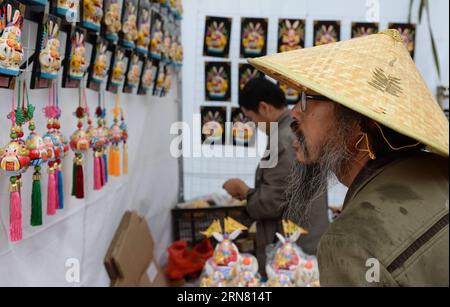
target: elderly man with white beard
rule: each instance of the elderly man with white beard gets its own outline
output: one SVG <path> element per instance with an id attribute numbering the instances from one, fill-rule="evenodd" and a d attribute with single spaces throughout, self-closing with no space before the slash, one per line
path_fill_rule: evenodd
<path id="1" fill-rule="evenodd" d="M 289 188 L 288 214 L 296 216 L 296 212 L 308 212 L 314 199 L 326 189 L 328 180 L 332 175 L 349 188 L 344 203 L 343 211 L 322 237 L 318 252 L 321 286 L 449 286 L 449 255 L 448 216 L 449 183 L 448 179 L 449 123 L 422 78 L 396 30 L 387 30 L 378 34 L 336 43 L 249 60 L 251 64 L 270 76 L 302 91 L 302 99 L 291 113 L 293 120 L 292 128 L 296 137 L 295 144 L 297 159 L 308 168 L 299 165 L 291 177 L 292 181 Z M 303 223 L 309 218 L 302 215 Z"/>

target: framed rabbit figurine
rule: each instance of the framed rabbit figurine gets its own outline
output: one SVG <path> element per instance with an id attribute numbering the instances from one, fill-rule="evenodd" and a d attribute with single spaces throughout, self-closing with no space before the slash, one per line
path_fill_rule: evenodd
<path id="1" fill-rule="evenodd" d="M 137 23 L 137 18 L 138 0 L 126 0 L 122 8 L 122 22 L 121 41 L 121 45 L 126 48 L 131 48 L 131 49 L 135 48 L 135 42 L 138 38 Z"/>
<path id="2" fill-rule="evenodd" d="M 101 22 L 103 15 L 103 0 L 82 0 L 81 12 L 80 25 L 85 28 L 92 31 L 99 32 L 101 28 Z"/>
<path id="3" fill-rule="evenodd" d="M 239 64 L 239 97 L 247 82 L 249 82 L 251 79 L 264 76 L 262 73 L 252 66 L 250 64 L 242 63 L 243 64 Z"/>
<path id="4" fill-rule="evenodd" d="M 106 89 L 108 91 L 116 94 L 118 92 L 118 88 L 121 87 L 124 82 L 127 65 L 127 58 L 125 55 L 125 50 L 119 46 L 115 46 L 113 54 L 109 71 L 108 81 Z"/>
<path id="5" fill-rule="evenodd" d="M 411 57 L 414 59 L 415 50 L 416 30 L 416 25 L 414 24 L 402 23 L 389 23 L 388 26 L 389 29 L 396 29 L 399 31 L 403 41 L 405 45 L 410 53 Z"/>
<path id="6" fill-rule="evenodd" d="M 258 57 L 266 55 L 267 49 L 267 40 L 268 20 L 261 18 L 241 18 L 241 48 L 240 50 L 241 58 Z"/>
<path id="7" fill-rule="evenodd" d="M 340 39 L 340 21 L 314 21 L 314 46 L 318 46 L 339 41 Z"/>
<path id="8" fill-rule="evenodd" d="M 139 56 L 138 54 L 132 53 L 130 57 L 128 62 L 128 66 L 126 74 L 125 82 L 123 90 L 124 93 L 132 93 L 133 89 L 138 87 L 140 79 L 142 65 L 142 61 L 140 61 Z"/>
<path id="9" fill-rule="evenodd" d="M 121 3 L 117 0 L 104 0 L 104 5 L 103 32 L 104 36 L 108 41 L 117 42 L 119 38 L 119 33 L 122 27 L 121 18 Z"/>
<path id="10" fill-rule="evenodd" d="M 353 22 L 352 25 L 351 37 L 354 38 L 361 37 L 369 35 L 378 33 L 379 27 L 379 23 L 365 22 Z"/>
<path id="11" fill-rule="evenodd" d="M 150 0 L 140 0 L 139 5 L 139 12 L 138 29 L 136 45 L 136 51 L 140 54 L 147 55 L 148 50 L 150 42 L 150 38 L 151 16 L 151 11 Z"/>
<path id="12" fill-rule="evenodd" d="M 14 77 L 18 75 L 20 71 L 20 66 L 23 60 L 23 48 L 21 42 L 21 30 L 23 23 L 23 17 L 25 10 L 25 6 L 14 0 L 10 0 L 2 1 L 0 0 L 0 87 L 9 88 Z"/>
<path id="13" fill-rule="evenodd" d="M 87 60 L 85 39 L 86 35 L 86 30 L 72 26 L 66 41 L 66 57 L 64 67 L 63 77 L 63 81 L 62 86 L 65 88 L 79 88 L 80 82 L 84 77 L 86 73 L 89 66 Z"/>
<path id="14" fill-rule="evenodd" d="M 233 146 L 255 147 L 255 140 L 257 129 L 255 124 L 246 117 L 240 108 L 231 108 L 232 133 L 232 142 Z"/>
<path id="15" fill-rule="evenodd" d="M 90 64 L 88 71 L 88 76 L 87 87 L 93 90 L 98 91 L 100 90 L 101 86 L 107 79 L 108 68 L 110 65 L 110 57 L 108 51 L 108 43 L 104 38 L 98 37 L 95 45 L 92 50 Z"/>
<path id="16" fill-rule="evenodd" d="M 227 113 L 227 107 L 201 107 L 201 128 L 202 126 L 201 136 L 202 144 L 215 145 L 225 145 L 225 125 Z"/>
<path id="17" fill-rule="evenodd" d="M 207 101 L 230 101 L 231 95 L 231 68 L 229 62 L 205 62 L 205 97 Z"/>
<path id="18" fill-rule="evenodd" d="M 137 93 L 139 95 L 146 95 L 148 91 L 150 91 L 153 87 L 155 83 L 156 77 L 158 73 L 158 70 L 159 66 L 154 63 L 151 59 L 146 58 L 144 61 L 143 66 L 141 72 L 140 81 Z"/>
<path id="19" fill-rule="evenodd" d="M 232 23 L 232 18 L 213 17 L 207 16 L 206 18 L 204 39 L 203 56 L 220 57 L 227 58 L 229 54 L 230 44 L 230 39 Z"/>
<path id="20" fill-rule="evenodd" d="M 153 12 L 151 24 L 151 37 L 149 50 L 149 54 L 150 58 L 157 60 L 161 60 L 162 56 L 163 48 L 163 29 L 164 23 L 161 15 L 155 12 Z"/>
<path id="21" fill-rule="evenodd" d="M 60 29 L 60 19 L 54 15 L 48 14 L 44 14 L 43 20 L 41 24 L 39 24 L 37 37 L 36 41 L 35 56 L 32 73 L 31 82 L 31 89 L 40 88 L 48 88 L 50 85 L 52 80 L 56 79 L 59 71 L 62 65 L 61 44 L 59 37 Z"/>
<path id="22" fill-rule="evenodd" d="M 305 37 L 305 21 L 298 19 L 280 19 L 278 29 L 278 52 L 284 52 L 299 49 L 304 47 Z"/>

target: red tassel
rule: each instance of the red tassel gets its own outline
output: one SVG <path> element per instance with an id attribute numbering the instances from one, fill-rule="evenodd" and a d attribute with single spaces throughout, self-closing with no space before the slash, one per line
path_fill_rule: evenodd
<path id="1" fill-rule="evenodd" d="M 53 166 L 49 168 L 48 181 L 48 185 L 47 206 L 47 215 L 51 216 L 56 214 L 56 210 L 58 205 L 57 200 L 57 179 L 55 171 L 53 167 Z"/>
<path id="2" fill-rule="evenodd" d="M 22 240 L 22 220 L 21 203 L 21 199 L 19 191 L 19 187 L 20 183 L 16 182 L 11 184 L 10 193 L 10 240 L 14 242 Z"/>
<path id="3" fill-rule="evenodd" d="M 101 158 L 97 156 L 96 152 L 94 155 L 94 190 L 100 190 L 102 187 L 102 181 L 101 176 L 102 178 L 101 172 L 102 174 L 101 168 L 101 164 L 100 160 Z"/>
<path id="4" fill-rule="evenodd" d="M 85 198 L 84 197 L 84 183 L 83 166 L 81 162 L 76 164 L 76 176 L 75 181 L 76 179 L 75 194 L 76 198 L 81 199 Z"/>

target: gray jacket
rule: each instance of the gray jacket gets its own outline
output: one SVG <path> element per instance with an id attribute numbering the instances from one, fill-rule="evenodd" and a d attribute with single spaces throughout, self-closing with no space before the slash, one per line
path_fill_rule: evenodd
<path id="1" fill-rule="evenodd" d="M 295 151 L 292 146 L 293 140 L 293 135 L 290 128 L 291 121 L 288 110 L 278 119 L 278 162 L 274 168 L 261 168 L 261 163 L 257 169 L 255 179 L 255 189 L 250 192 L 247 198 L 247 210 L 250 217 L 256 220 L 257 231 L 256 236 L 256 253 L 259 265 L 259 271 L 265 277 L 266 246 L 275 242 L 275 233 L 278 232 L 282 233 L 281 222 L 284 209 L 284 193 L 287 186 L 287 178 L 290 173 L 292 165 L 295 159 Z M 317 204 L 313 208 L 311 214 L 311 225 L 310 234 L 301 238 L 299 242 L 304 251 L 309 254 L 315 254 L 321 236 L 328 226 L 328 219 L 327 204 L 325 196 L 321 199 L 317 200 Z M 265 161 L 270 160 L 270 156 L 266 156 L 261 162 Z M 267 150 L 271 146 L 269 140 Z"/>

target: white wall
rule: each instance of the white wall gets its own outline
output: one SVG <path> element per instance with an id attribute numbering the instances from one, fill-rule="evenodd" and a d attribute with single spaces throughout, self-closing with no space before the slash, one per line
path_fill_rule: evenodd
<path id="1" fill-rule="evenodd" d="M 31 183 L 31 170 L 23 175 L 22 205 L 23 211 L 24 239 L 16 243 L 9 243 L 9 206 L 8 177 L 0 176 L 0 286 L 109 286 L 109 280 L 103 265 L 103 258 L 123 214 L 126 209 L 134 209 L 146 217 L 154 237 L 156 258 L 160 263 L 165 261 L 165 250 L 171 241 L 170 222 L 170 209 L 177 203 L 178 177 L 178 162 L 169 153 L 170 134 L 169 127 L 177 118 L 177 84 L 166 98 L 156 98 L 151 96 L 121 95 L 120 102 L 124 110 L 129 132 L 128 150 L 129 154 L 129 175 L 118 178 L 111 178 L 107 186 L 101 191 L 93 192 L 92 165 L 92 154 L 87 155 L 84 172 L 86 200 L 76 200 L 70 196 L 73 152 L 64 159 L 64 180 L 65 208 L 52 217 L 45 217 L 47 180 L 46 175 L 46 167 L 43 168 L 42 184 L 44 216 L 44 226 L 36 228 L 29 227 Z M 62 111 L 62 131 L 67 138 L 76 128 L 76 119 L 72 114 L 78 104 L 78 91 L 71 89 L 62 89 L 60 99 Z M 0 94 L 0 145 L 6 144 L 9 140 L 10 123 L 5 116 L 10 111 L 11 99 L 11 91 L 1 89 Z M 44 135 L 46 128 L 46 121 L 41 111 L 47 101 L 47 90 L 31 90 L 30 95 L 31 101 L 36 107 L 35 115 L 37 131 Z M 81 265 L 81 284 L 68 284 L 65 279 L 66 268 L 65 263 L 68 258 L 77 258 Z M 88 90 L 88 102 L 92 113 L 95 109 L 97 100 L 96 92 Z M 112 124 L 113 95 L 107 93 L 108 123 Z M 34 47 L 35 27 L 33 24 L 30 45 Z M 24 37 L 28 34 L 28 28 L 25 24 Z M 25 39 L 24 46 L 29 46 Z"/>
<path id="2" fill-rule="evenodd" d="M 202 44 L 205 16 L 216 16 L 233 17 L 230 58 L 233 62 L 232 85 L 236 93 L 237 81 L 237 62 L 243 62 L 239 58 L 240 17 L 264 17 L 269 18 L 268 54 L 276 52 L 277 23 L 279 18 L 301 18 L 306 19 L 306 47 L 312 46 L 313 34 L 313 20 L 341 20 L 341 40 L 350 39 L 351 22 L 365 21 L 367 8 L 366 3 L 375 1 L 357 0 L 201 0 L 185 0 L 185 12 L 183 32 L 183 39 L 186 59 L 184 68 L 183 101 L 183 117 L 191 122 L 192 114 L 199 113 L 200 106 L 204 105 L 202 77 L 203 71 L 203 63 L 207 58 L 202 58 Z M 430 6 L 431 22 L 440 58 L 442 77 L 440 82 L 437 76 L 432 56 L 430 39 L 428 31 L 426 13 L 417 31 L 415 60 L 429 87 L 435 94 L 437 85 L 442 84 L 448 86 L 449 64 L 448 56 L 449 52 L 449 2 L 445 0 L 429 0 Z M 185 169 L 188 173 L 185 177 L 187 188 L 192 190 L 189 196 L 199 196 L 194 193 L 207 193 L 221 190 L 221 184 L 230 171 L 240 170 L 239 175 L 247 181 L 252 181 L 253 171 L 256 166 L 257 159 L 249 159 L 245 161 L 239 161 L 233 168 L 233 161 L 213 159 L 199 159 L 186 162 Z M 389 22 L 407 22 L 409 4 L 410 0 L 380 0 L 380 29 L 386 29 Z M 341 204 L 346 191 L 341 185 L 331 188 L 329 195 L 330 205 L 335 206 Z M 235 92 L 232 105 L 237 106 L 237 96 Z M 417 22 L 417 14 L 413 13 L 413 22 Z M 413 12 L 417 12 L 418 2 L 417 0 Z"/>

